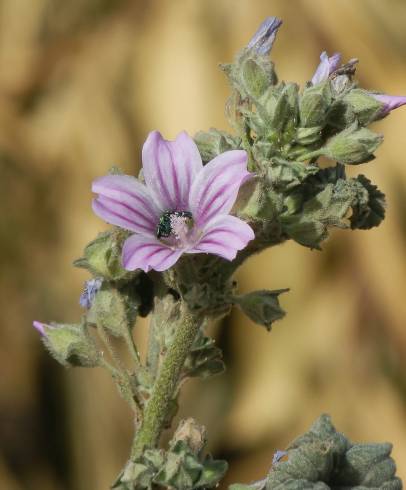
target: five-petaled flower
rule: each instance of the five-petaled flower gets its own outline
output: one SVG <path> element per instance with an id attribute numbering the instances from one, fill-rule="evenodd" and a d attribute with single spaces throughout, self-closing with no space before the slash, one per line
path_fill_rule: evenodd
<path id="1" fill-rule="evenodd" d="M 183 253 L 208 253 L 217 255 L 233 261 L 238 250 L 245 248 L 248 242 L 254 238 L 254 232 L 248 224 L 236 217 L 229 214 L 236 200 L 240 186 L 251 176 L 247 169 L 247 153 L 241 150 L 233 150 L 220 154 L 204 166 L 196 144 L 186 132 L 181 132 L 174 141 L 165 141 L 159 132 L 154 131 L 149 134 L 142 151 L 143 173 L 146 185 L 134 177 L 126 175 L 107 175 L 93 181 L 92 190 L 99 195 L 93 201 L 93 211 L 105 221 L 134 232 L 123 244 L 122 261 L 125 270 L 141 269 L 146 272 L 150 270 L 163 271 L 171 267 Z"/>

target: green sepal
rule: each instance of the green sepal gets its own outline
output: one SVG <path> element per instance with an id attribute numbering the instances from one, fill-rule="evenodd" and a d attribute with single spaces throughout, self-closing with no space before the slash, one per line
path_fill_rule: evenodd
<path id="1" fill-rule="evenodd" d="M 123 295 L 118 289 L 108 284 L 104 283 L 102 287 L 95 296 L 89 314 L 89 320 L 93 321 L 111 335 L 118 337 L 125 337 L 131 329 L 135 321 L 137 314 L 140 300 L 136 301 L 127 295 Z"/>
<path id="2" fill-rule="evenodd" d="M 208 132 L 200 131 L 195 135 L 194 140 L 198 147 L 201 156 L 204 163 L 208 162 L 223 152 L 239 148 L 241 142 L 239 138 L 231 135 L 224 131 L 221 131 L 211 127 Z"/>
<path id="3" fill-rule="evenodd" d="M 267 170 L 267 180 L 272 187 L 279 190 L 288 191 L 298 186 L 306 179 L 310 176 L 318 173 L 321 169 L 316 165 L 300 163 L 302 162 L 289 161 L 279 158 L 273 158 L 269 163 Z"/>
<path id="4" fill-rule="evenodd" d="M 252 99 L 257 99 L 265 93 L 270 84 L 270 80 L 268 75 L 264 67 L 259 64 L 255 59 L 249 58 L 242 62 L 241 71 L 241 77 L 243 81 L 245 90 Z"/>
<path id="5" fill-rule="evenodd" d="M 383 141 L 383 136 L 373 132 L 366 128 L 358 128 L 358 124 L 354 123 L 349 127 L 339 133 L 330 139 L 325 146 L 320 149 L 318 153 L 341 163 L 350 164 L 356 164 L 365 163 L 374 159 L 373 153 Z"/>
<path id="6" fill-rule="evenodd" d="M 129 272 L 122 267 L 121 260 L 122 247 L 125 240 L 129 235 L 128 232 L 119 228 L 114 228 L 105 232 L 101 233 L 85 247 L 84 256 L 74 262 L 75 266 L 88 269 L 95 277 L 102 277 L 108 280 L 123 280 L 130 279 L 136 275 L 139 271 Z"/>
<path id="7" fill-rule="evenodd" d="M 264 326 L 269 331 L 270 331 L 274 322 L 283 318 L 286 313 L 281 307 L 279 301 L 279 295 L 290 290 L 288 289 L 283 289 L 274 291 L 264 290 L 255 291 L 242 295 L 235 296 L 234 301 L 249 318 L 256 323 Z"/>
<path id="8" fill-rule="evenodd" d="M 42 341 L 52 356 L 60 363 L 66 367 L 95 367 L 99 365 L 100 357 L 100 353 L 92 337 L 88 332 L 88 328 L 86 324 L 62 324 L 52 323 L 54 324 L 44 326 L 45 333 L 42 337 Z"/>
<path id="9" fill-rule="evenodd" d="M 321 140 L 322 132 L 322 126 L 316 126 L 314 127 L 301 127 L 297 128 L 296 132 L 295 141 L 297 144 L 305 146 L 314 144 Z"/>
<path id="10" fill-rule="evenodd" d="M 327 80 L 314 86 L 310 86 L 304 89 L 300 102 L 300 123 L 301 127 L 312 128 L 318 126 L 323 127 L 326 121 L 327 112 L 332 100 L 331 82 Z"/>
<path id="11" fill-rule="evenodd" d="M 346 181 L 338 181 L 337 184 L 327 184 L 323 190 L 304 203 L 303 208 L 294 214 L 285 213 L 280 217 L 283 230 L 292 238 L 299 243 L 310 248 L 320 249 L 320 244 L 328 237 L 328 228 L 332 226 L 343 228 L 349 228 L 348 224 L 344 219 L 350 208 L 354 198 L 354 192 L 350 187 L 346 185 Z"/>
<path id="12" fill-rule="evenodd" d="M 373 97 L 365 90 L 359 88 L 355 88 L 347 93 L 343 99 L 344 103 L 350 106 L 360 125 L 365 126 L 380 118 L 384 104 Z"/>

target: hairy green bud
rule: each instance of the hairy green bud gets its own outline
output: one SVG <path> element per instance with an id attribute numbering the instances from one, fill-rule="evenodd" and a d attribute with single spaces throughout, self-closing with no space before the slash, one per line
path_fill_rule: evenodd
<path id="1" fill-rule="evenodd" d="M 98 277 L 102 277 L 108 280 L 115 280 L 128 279 L 134 276 L 133 272 L 126 271 L 122 266 L 121 261 L 121 254 L 123 242 L 129 234 L 124 230 L 115 227 L 114 229 L 99 234 L 97 238 L 89 243 L 85 248 L 84 253 L 84 257 L 74 262 L 74 266 L 85 268 Z"/>
<path id="2" fill-rule="evenodd" d="M 138 307 L 138 303 L 132 301 L 118 290 L 108 285 L 103 285 L 94 299 L 89 315 L 90 319 L 92 320 L 111 335 L 118 337 L 125 337 L 131 329 L 137 316 Z"/>
<path id="3" fill-rule="evenodd" d="M 325 147 L 321 148 L 319 153 L 339 162 L 349 164 L 356 164 L 368 162 L 374 158 L 373 153 L 383 141 L 383 136 L 375 133 L 365 128 L 358 128 L 356 123 L 342 131 L 328 141 Z"/>
<path id="4" fill-rule="evenodd" d="M 67 367 L 71 366 L 90 367 L 94 367 L 99 364 L 100 354 L 93 339 L 88 333 L 86 325 L 82 324 L 53 324 L 44 326 L 44 334 L 42 338 L 44 344 L 54 358 L 63 365 Z"/>
<path id="5" fill-rule="evenodd" d="M 227 133 L 227 132 L 218 130 L 214 128 L 210 128 L 208 132 L 200 131 L 195 135 L 194 140 L 197 145 L 203 161 L 205 164 L 223 152 L 240 148 L 240 139 Z"/>
<path id="6" fill-rule="evenodd" d="M 373 97 L 365 90 L 356 88 L 347 93 L 343 99 L 344 103 L 350 106 L 353 112 L 357 118 L 360 125 L 365 126 L 378 119 L 384 105 L 384 104 Z"/>
<path id="7" fill-rule="evenodd" d="M 327 112 L 332 100 L 330 80 L 326 80 L 326 81 L 313 86 L 307 87 L 303 92 L 300 102 L 300 122 L 302 127 L 309 128 L 319 126 L 323 126 L 326 120 Z"/>

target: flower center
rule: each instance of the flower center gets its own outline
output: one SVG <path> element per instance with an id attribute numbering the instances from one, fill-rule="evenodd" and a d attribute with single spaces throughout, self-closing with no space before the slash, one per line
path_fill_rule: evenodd
<path id="1" fill-rule="evenodd" d="M 194 223 L 192 213 L 188 211 L 165 211 L 161 216 L 158 224 L 156 234 L 157 238 L 173 246 L 186 246 L 190 240 L 190 236 Z"/>

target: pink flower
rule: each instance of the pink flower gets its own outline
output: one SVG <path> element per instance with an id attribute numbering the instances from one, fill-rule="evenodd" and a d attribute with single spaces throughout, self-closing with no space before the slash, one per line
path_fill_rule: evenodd
<path id="1" fill-rule="evenodd" d="M 311 80 L 313 85 L 320 83 L 328 79 L 329 75 L 331 75 L 339 67 L 341 59 L 341 53 L 336 53 L 329 57 L 327 52 L 323 51 L 320 56 L 320 62 Z"/>
<path id="2" fill-rule="evenodd" d="M 142 151 L 143 170 L 146 186 L 134 177 L 125 175 L 108 175 L 95 180 L 91 189 L 99 195 L 93 202 L 93 211 L 106 222 L 134 232 L 123 244 L 122 261 L 124 268 L 131 271 L 136 269 L 164 271 L 172 266 L 183 253 L 211 253 L 232 261 L 238 252 L 255 236 L 249 225 L 236 217 L 229 215 L 241 185 L 250 175 L 247 169 L 247 155 L 245 151 L 235 150 L 225 152 L 203 166 L 198 149 L 192 138 L 185 132 L 180 133 L 174 141 L 166 141 L 158 131 L 149 134 Z"/>

